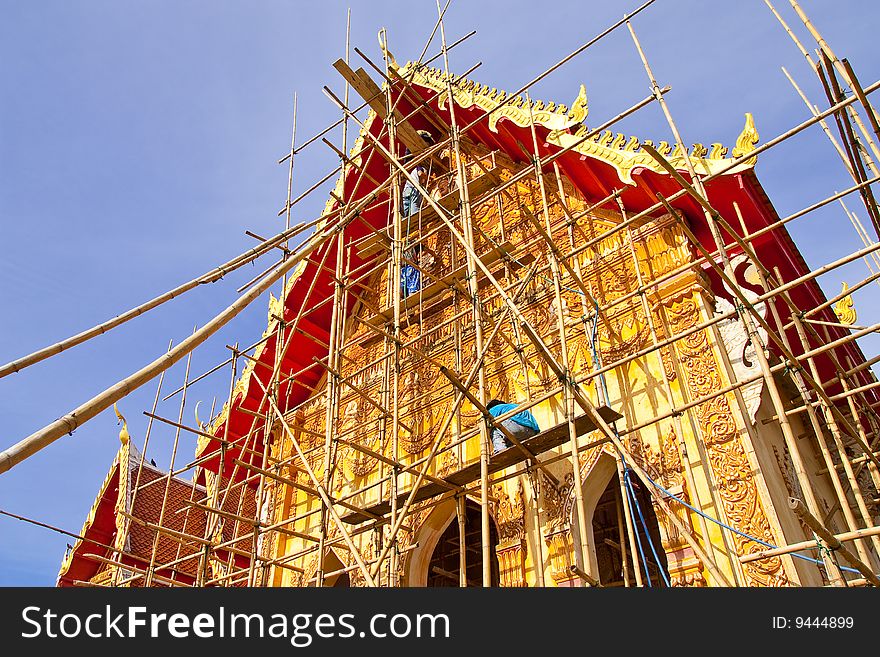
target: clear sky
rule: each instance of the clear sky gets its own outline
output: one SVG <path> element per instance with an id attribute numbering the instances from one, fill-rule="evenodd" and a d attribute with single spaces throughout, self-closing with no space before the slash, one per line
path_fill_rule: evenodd
<path id="1" fill-rule="evenodd" d="M 1 0 L 0 13 L 0 360 L 4 363 L 98 323 L 206 271 L 255 244 L 245 230 L 268 236 L 284 227 L 276 213 L 286 199 L 287 167 L 276 162 L 289 148 L 293 93 L 299 95 L 298 141 L 311 136 L 340 116 L 320 88 L 344 86 L 330 64 L 344 53 L 346 7 L 343 2 L 153 0 L 148 2 Z M 816 104 L 823 104 L 817 79 L 762 1 L 659 0 L 633 21 L 660 84 L 673 86 L 667 100 L 686 142 L 734 144 L 747 112 L 753 112 L 763 143 L 810 116 L 779 68 L 784 64 Z M 105 336 L 0 381 L 0 450 L 8 447 L 150 361 L 231 303 L 238 287 L 272 262 L 266 258 L 219 283 L 201 288 Z M 478 33 L 450 53 L 452 69 L 460 73 L 481 62 L 470 78 L 511 92 L 639 5 L 638 1 L 555 0 L 550 2 L 453 0 L 444 24 L 450 42 L 475 29 Z M 116 419 L 111 409 L 0 477 L 0 508 L 78 532 L 119 445 Z M 533 88 L 531 97 L 571 104 L 581 82 L 587 87 L 590 125 L 598 125 L 649 94 L 648 81 L 626 29 L 620 29 Z M 852 184 L 820 129 L 815 128 L 760 157 L 756 173 L 782 216 Z M 419 56 L 438 15 L 434 1 L 395 1 L 352 2 L 351 43 L 379 62 L 376 31 L 388 27 L 389 47 L 400 63 Z M 848 56 L 865 87 L 880 77 L 876 40 L 880 4 L 869 0 L 801 1 L 839 56 Z M 0 516 L 0 585 L 53 585 L 69 538 Z M 857 237 L 838 207 L 831 207 L 792 227 L 791 231 L 811 267 L 829 262 L 857 248 Z M 201 373 L 226 357 L 225 344 L 255 342 L 265 327 L 267 302 L 261 299 L 193 355 L 192 372 Z M 293 193 L 304 191 L 337 164 L 332 152 L 319 142 L 297 157 Z M 155 380 L 121 402 L 135 444 L 141 445 L 156 385 Z M 656 141 L 672 138 L 656 104 L 617 126 L 620 131 Z M 203 421 L 216 395 L 218 409 L 227 393 L 228 371 L 192 387 L 184 420 L 193 425 L 192 406 L 200 399 Z M 859 262 L 821 279 L 828 296 L 867 274 Z M 877 287 L 855 295 L 860 324 L 878 322 Z M 174 430 L 156 425 L 151 439 L 158 464 L 165 465 Z M 327 196 L 321 192 L 294 212 L 294 221 L 315 217 Z M 806 44 L 813 43 L 785 0 L 776 3 Z M 182 384 L 185 362 L 168 371 L 166 393 Z M 194 439 L 181 435 L 181 459 L 193 455 Z M 177 417 L 177 397 L 159 407 L 161 415 Z M 867 339 L 862 347 L 870 357 L 880 349 L 878 339 Z M 855 198 L 848 205 L 867 220 Z M 428 56 L 440 51 L 436 37 Z"/>

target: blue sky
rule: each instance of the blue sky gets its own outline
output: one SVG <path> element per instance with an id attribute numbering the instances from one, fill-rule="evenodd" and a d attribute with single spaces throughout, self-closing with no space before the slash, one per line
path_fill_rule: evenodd
<path id="1" fill-rule="evenodd" d="M 4 255 L 0 259 L 0 360 L 4 363 L 98 323 L 200 274 L 255 244 L 245 230 L 269 236 L 284 227 L 276 213 L 286 199 L 287 167 L 276 162 L 289 148 L 293 92 L 299 97 L 298 135 L 302 141 L 338 118 L 338 112 L 321 91 L 323 84 L 340 91 L 342 83 L 330 64 L 344 53 L 346 3 L 171 1 L 132 2 L 39 0 L 30 2 L 0 1 L 0 219 Z M 784 64 L 816 104 L 822 97 L 816 79 L 762 1 L 702 2 L 695 0 L 660 0 L 633 21 L 659 82 L 674 87 L 667 100 L 686 142 L 733 144 L 743 125 L 743 112 L 752 112 L 764 142 L 809 116 L 779 69 Z M 0 446 L 3 450 L 150 361 L 228 305 L 236 296 L 235 289 L 271 263 L 266 259 L 218 283 L 197 290 L 105 336 L 0 381 Z M 511 92 L 634 8 L 639 2 L 469 2 L 454 0 L 445 20 L 449 41 L 477 29 L 477 34 L 450 53 L 452 69 L 461 72 L 483 62 L 469 77 Z M 0 477 L 0 508 L 78 532 L 118 447 L 116 419 L 111 409 Z M 570 104 L 582 82 L 587 87 L 590 126 L 601 123 L 650 93 L 647 80 L 626 29 L 621 29 L 534 87 L 532 97 Z M 822 132 L 817 127 L 760 157 L 756 172 L 782 216 L 851 184 Z M 352 43 L 378 62 L 377 30 L 387 27 L 390 48 L 401 63 L 420 55 L 437 15 L 434 2 L 352 2 Z M 865 87 L 880 77 L 875 35 L 880 5 L 867 1 L 801 2 L 838 54 L 849 58 Z M 53 585 L 68 538 L 0 516 L 0 585 Z M 790 228 L 811 267 L 832 261 L 859 246 L 854 232 L 838 207 L 831 207 Z M 226 357 L 225 344 L 255 342 L 266 325 L 266 301 L 261 299 L 193 355 L 192 373 L 201 373 Z M 337 164 L 331 151 L 318 141 L 296 159 L 294 194 L 305 190 Z M 152 382 L 120 403 L 136 443 L 141 445 L 156 383 Z M 671 137 L 659 109 L 653 106 L 617 125 L 620 131 L 657 141 Z M 192 406 L 201 398 L 203 420 L 215 394 L 222 405 L 229 375 L 225 372 L 192 387 L 185 417 L 193 425 Z M 830 295 L 867 273 L 859 261 L 821 280 Z M 876 287 L 855 295 L 862 325 L 878 321 Z M 159 465 L 165 465 L 174 430 L 156 425 L 151 439 Z M 313 218 L 325 204 L 323 192 L 299 207 L 293 220 Z M 784 0 L 777 6 L 807 44 L 811 41 Z M 165 392 L 181 385 L 183 362 L 167 373 Z M 191 456 L 195 441 L 182 435 L 181 458 Z M 159 408 L 162 415 L 177 416 L 176 398 Z M 877 354 L 878 340 L 863 341 L 866 354 Z M 866 219 L 855 198 L 848 205 Z"/>

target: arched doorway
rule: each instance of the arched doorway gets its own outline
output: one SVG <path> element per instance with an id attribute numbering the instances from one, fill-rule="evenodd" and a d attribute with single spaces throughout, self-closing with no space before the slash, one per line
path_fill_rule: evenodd
<path id="1" fill-rule="evenodd" d="M 331 549 L 326 554 L 324 560 L 324 568 L 325 578 L 323 584 L 324 587 L 347 588 L 351 586 L 351 581 L 349 571 L 345 570 L 345 566 L 335 552 Z"/>
<path id="2" fill-rule="evenodd" d="M 630 550 L 630 541 L 625 519 L 619 479 L 615 472 L 598 501 L 592 517 L 592 525 L 599 579 L 603 586 L 624 586 L 624 576 L 623 553 L 626 552 L 627 566 L 631 582 L 635 581 L 633 573 L 633 556 Z M 659 526 L 649 494 L 639 482 L 631 481 L 637 506 L 632 508 L 633 521 L 638 529 L 636 545 L 640 553 L 636 555 L 638 567 L 645 581 L 645 563 L 650 574 L 651 586 L 665 586 L 664 577 L 668 572 L 666 554 L 662 547 Z M 622 539 L 625 543 L 622 550 L 620 544 Z"/>
<path id="3" fill-rule="evenodd" d="M 624 586 L 626 572 L 632 586 L 637 585 L 633 567 L 639 568 L 644 584 L 648 584 L 645 572 L 645 562 L 649 573 L 651 586 L 665 587 L 664 576 L 669 577 L 666 555 L 661 542 L 661 533 L 649 492 L 644 488 L 635 476 L 630 478 L 638 507 L 631 507 L 634 524 L 637 530 L 636 553 L 634 558 L 623 506 L 628 501 L 622 496 L 616 461 L 610 454 L 601 454 L 584 479 L 583 492 L 586 513 L 590 521 L 587 528 L 588 552 L 588 563 L 585 570 L 607 587 Z M 583 569 L 576 509 L 572 508 L 572 534 L 577 564 Z"/>
<path id="4" fill-rule="evenodd" d="M 461 550 L 458 517 L 454 514 L 435 546 L 428 564 L 426 586 L 431 587 L 458 587 L 460 583 L 460 560 Z M 465 507 L 465 557 L 467 586 L 482 587 L 482 572 L 483 566 L 482 553 L 481 508 L 469 500 Z M 491 586 L 498 586 L 499 581 L 497 557 L 495 551 L 498 541 L 497 530 L 494 521 L 490 520 L 490 550 Z"/>

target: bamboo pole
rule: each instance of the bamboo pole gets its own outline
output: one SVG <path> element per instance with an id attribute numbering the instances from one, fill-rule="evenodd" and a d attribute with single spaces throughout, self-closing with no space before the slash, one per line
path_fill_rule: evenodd
<path id="1" fill-rule="evenodd" d="M 564 417 L 568 425 L 576 511 L 581 550 L 581 561 L 586 567 L 589 551 L 587 527 L 588 517 L 585 504 L 578 454 L 578 437 L 574 421 L 574 400 L 570 388 L 572 379 L 570 374 L 565 326 L 563 314 L 560 281 L 561 275 L 557 258 L 557 252 L 551 237 L 550 213 L 542 170 L 538 163 L 540 157 L 532 107 L 528 94 L 525 95 L 526 103 L 529 108 L 530 129 L 532 141 L 535 178 L 540 192 L 544 219 L 544 237 L 547 247 L 547 256 L 551 269 L 556 310 L 557 331 L 559 332 L 561 365 L 563 374 L 561 378 L 564 383 Z M 578 286 L 585 290 L 583 283 Z M 568 268 L 571 275 L 575 273 Z"/>
<path id="2" fill-rule="evenodd" d="M 752 314 L 772 333 L 770 329 L 738 289 L 733 270 L 718 227 L 714 220 L 718 215 L 703 207 L 705 217 L 723 265 L 723 272 L 713 260 L 709 264 L 719 271 L 741 303 L 745 304 L 749 312 L 740 314 L 740 319 L 755 348 L 756 355 L 768 393 L 779 417 L 779 424 L 792 459 L 800 486 L 809 507 L 817 512 L 819 508 L 796 439 L 786 416 L 783 402 L 764 350 L 764 342 L 752 319 Z M 686 153 L 682 138 L 665 101 L 657 92 L 659 87 L 632 25 L 628 21 L 627 25 L 646 72 L 664 115 L 679 148 Z M 692 191 L 680 175 L 650 146 L 642 147 L 673 176 L 686 191 Z M 697 190 L 691 196 L 706 199 L 705 189 L 689 158 L 685 157 L 685 164 Z M 672 215 L 680 219 L 679 224 L 691 242 L 708 257 L 707 253 L 678 214 L 672 211 Z M 826 565 L 833 579 L 842 582 L 842 576 L 834 563 L 827 559 Z M 736 395 L 740 408 L 744 408 L 741 397 Z M 727 226 L 728 232 L 735 236 L 735 232 Z M 725 352 L 722 344 L 718 352 Z M 671 208 L 666 201 L 667 209 Z M 701 204 L 706 205 L 705 199 Z"/>
<path id="3" fill-rule="evenodd" d="M 828 546 L 832 550 L 839 552 L 844 559 L 863 574 L 865 578 L 875 586 L 880 586 L 880 579 L 874 574 L 870 568 L 848 550 L 816 517 L 812 515 L 801 500 L 789 497 L 789 506 Z"/>
<path id="4" fill-rule="evenodd" d="M 365 564 L 347 529 L 334 508 L 331 500 L 302 452 L 299 442 L 271 396 L 268 400 L 271 406 L 275 409 L 282 427 L 290 439 L 302 462 L 303 467 L 310 477 L 324 504 L 334 521 L 340 533 L 344 538 L 352 554 L 359 566 L 365 579 L 369 586 L 376 586 L 375 579 Z M 257 380 L 258 386 L 263 387 L 261 383 Z"/>
<path id="5" fill-rule="evenodd" d="M 158 522 L 160 528 L 163 524 L 166 512 L 172 477 L 170 473 L 174 470 L 174 464 L 179 443 L 180 433 L 179 427 L 175 432 L 168 475 L 165 478 L 165 484 Z M 160 538 L 160 534 L 157 532 L 154 538 L 151 550 L 150 562 L 146 573 L 145 586 L 150 587 L 155 571 L 155 562 Z M 186 399 L 186 390 L 181 397 L 179 408 L 178 423 L 182 422 Z M 187 356 L 186 366 L 184 376 L 184 387 L 188 380 L 192 358 L 192 351 Z M 194 328 L 194 334 L 197 329 Z"/>
<path id="6" fill-rule="evenodd" d="M 466 498 L 462 495 L 456 496 L 456 514 L 458 526 L 459 548 L 459 587 L 464 588 L 468 587 L 467 572 L 466 525 Z"/>
<path id="7" fill-rule="evenodd" d="M 870 526 L 873 522 L 866 506 L 852 468 L 849 457 L 844 448 L 840 429 L 825 400 L 820 400 L 819 407 L 822 411 L 844 469 L 849 484 L 865 526 Z M 828 473 L 834 485 L 842 511 L 852 531 L 860 529 L 858 523 L 852 512 L 834 463 L 818 422 L 808 396 L 802 395 L 807 412 L 814 425 L 825 460 Z M 803 323 L 796 313 L 791 316 L 804 351 L 809 350 L 809 343 Z M 870 563 L 870 557 L 866 544 L 858 539 L 855 544 L 860 557 L 863 561 Z M 819 381 L 819 371 L 814 358 L 808 358 L 807 361 L 814 379 Z M 880 542 L 875 537 L 874 546 L 880 556 Z M 852 407 L 854 421 L 858 424 L 854 407 Z M 801 378 L 799 386 L 806 389 Z M 846 399 L 852 406 L 852 396 Z M 795 378 L 800 379 L 799 373 L 795 373 Z M 780 334 L 785 340 L 785 333 Z M 777 278 L 781 278 L 776 270 Z"/>
<path id="8" fill-rule="evenodd" d="M 455 227 L 440 206 L 428 195 L 426 199 L 449 229 L 452 235 L 474 259 L 483 274 L 496 289 L 521 325 L 525 333 L 537 348 L 538 355 L 545 360 L 557 376 L 562 376 L 561 368 L 520 311 L 485 265 L 475 255 L 464 237 Z M 698 543 L 689 530 L 685 527 L 659 495 L 655 495 L 658 504 L 670 517 L 671 521 L 707 566 L 719 582 L 729 586 L 728 581 Z M 603 432 L 625 454 L 625 449 L 610 427 L 598 414 L 594 406 L 575 389 L 576 401 Z M 402 174 L 424 195 L 425 191 L 387 150 L 379 141 L 373 141 L 377 149 L 381 150 L 384 157 L 400 169 Z M 647 476 L 635 463 L 633 469 L 649 489 Z M 657 492 L 652 490 L 652 494 Z"/>
<path id="9" fill-rule="evenodd" d="M 696 508 L 704 510 L 694 476 L 690 455 L 689 456 L 680 414 L 672 417 L 677 440 L 676 446 L 681 461 L 686 482 Z M 639 289 L 643 291 L 639 296 L 653 344 L 657 344 L 659 340 L 652 312 L 644 293 L 644 283 L 631 229 L 626 229 L 627 240 Z M 660 378 L 670 407 L 675 405 L 673 392 L 670 381 L 661 374 Z M 698 515 L 700 528 L 708 549 L 711 549 L 709 530 L 705 517 Z M 686 411 L 692 433 L 696 437 L 700 435 L 698 424 L 693 417 L 693 413 L 690 409 Z M 654 354 L 658 372 L 663 373 L 665 369 L 661 353 L 658 349 Z M 681 366 L 675 350 L 671 348 L 670 353 L 676 372 L 680 372 Z M 737 582 L 740 583 L 738 568 L 731 564 L 731 569 Z M 625 220 L 626 212 L 622 202 L 618 199 L 621 215 Z M 687 393 L 683 385 L 681 391 L 682 398 L 687 401 Z M 702 463 L 708 463 L 705 454 L 701 454 Z M 705 468 L 706 476 L 709 480 L 709 468 Z M 725 544 L 730 555 L 731 551 L 725 540 Z M 697 440 L 698 447 L 702 441 Z M 717 508 L 723 508 L 716 504 Z"/>
<path id="10" fill-rule="evenodd" d="M 626 533 L 624 529 L 624 522 L 622 501 L 620 496 L 621 492 L 619 486 L 615 491 L 615 503 L 617 522 L 618 534 L 622 564 L 622 574 L 625 587 L 631 587 L 629 568 L 629 562 L 626 544 Z"/>
<path id="11" fill-rule="evenodd" d="M 205 341 L 236 316 L 280 278 L 341 228 L 337 226 L 324 235 L 319 235 L 309 241 L 305 248 L 271 272 L 258 284 L 185 340 L 151 363 L 81 405 L 69 413 L 0 453 L 0 475 L 66 434 L 72 434 L 75 429 L 177 362 Z"/>
<path id="12" fill-rule="evenodd" d="M 152 430 L 153 420 L 151 417 L 148 421 L 140 460 L 133 490 L 128 507 L 133 510 L 137 497 L 137 494 L 149 444 L 149 441 Z M 121 529 L 117 537 L 116 544 L 124 546 L 128 543 L 128 539 L 130 528 L 130 522 L 124 518 Z M 155 396 L 152 406 L 153 413 L 155 413 L 165 376 L 164 370 L 160 375 Z M 168 350 L 170 351 L 173 341 L 169 340 Z M 114 573 L 114 585 L 116 585 L 116 573 Z M 121 462 L 119 465 L 120 471 L 123 465 Z"/>
<path id="13" fill-rule="evenodd" d="M 822 51 L 850 88 L 855 92 L 857 85 L 844 65 L 837 57 L 829 45 L 812 23 L 800 6 L 795 0 L 789 0 L 792 7 L 805 26 L 814 38 Z M 850 108 L 849 112 L 862 133 L 875 157 L 880 159 L 880 152 L 861 119 L 855 108 Z M 880 171 L 869 159 L 869 165 L 876 176 Z M 869 104 L 864 108 L 874 117 L 873 107 Z M 855 95 L 857 99 L 860 94 Z"/>
<path id="14" fill-rule="evenodd" d="M 335 374 L 326 379 L 324 455 L 324 469 L 323 488 L 327 491 L 332 490 L 332 453 L 334 449 L 334 432 L 336 417 L 336 406 L 338 395 L 337 383 L 340 378 Z M 342 301 L 340 284 L 336 283 L 334 287 L 334 301 L 331 313 L 330 342 L 328 349 L 328 361 L 331 366 L 336 367 L 336 352 L 339 339 L 337 331 L 338 315 L 341 310 Z M 324 543 L 326 536 L 327 510 L 322 508 L 319 532 L 319 546 L 317 570 L 315 575 L 317 588 L 323 586 L 324 580 L 324 560 L 325 556 Z M 337 276 L 341 278 L 343 244 L 342 235 L 337 238 L 336 268 Z"/>
<path id="15" fill-rule="evenodd" d="M 311 222 L 299 224 L 195 278 L 142 304 L 120 314 L 115 317 L 71 337 L 27 355 L 0 367 L 0 378 L 22 370 L 32 365 L 105 333 L 199 286 L 219 281 L 227 274 L 256 259 L 270 250 L 276 245 L 317 224 L 320 218 Z"/>
<path id="16" fill-rule="evenodd" d="M 816 549 L 816 540 L 814 539 L 762 551 L 741 556 L 739 559 L 742 563 L 747 563 L 807 549 Z M 880 536 L 880 526 L 874 526 L 863 529 L 836 534 L 834 537 L 837 541 L 844 542 L 853 541 L 860 538 L 875 537 Z M 852 581 L 848 581 L 848 585 L 852 586 Z"/>
<path id="17" fill-rule="evenodd" d="M 481 422 L 480 445 L 480 467 L 482 582 L 484 588 L 492 585 L 491 570 L 492 547 L 490 543 L 490 525 L 488 481 L 489 445 L 490 439 L 487 424 Z M 460 200 L 461 221 L 464 232 L 464 237 L 468 244 L 473 245 L 473 229 L 469 193 L 460 142 L 459 128 L 457 123 L 454 103 L 449 102 L 450 125 L 450 133 L 454 155 Z M 484 347 L 481 318 L 478 305 L 478 290 L 476 278 L 476 263 L 478 259 L 472 247 L 466 248 L 468 273 L 468 295 L 474 309 L 475 347 L 477 354 L 481 353 Z M 445 30 L 439 0 L 437 0 L 444 66 L 447 76 L 447 88 L 450 99 L 454 97 L 449 74 L 448 52 L 446 46 Z M 481 366 L 478 371 L 478 391 L 480 404 L 486 406 L 486 388 L 485 369 Z M 429 200 L 434 207 L 435 211 L 439 210 L 439 206 Z M 416 179 L 414 185 L 418 188 L 422 187 Z M 411 176 L 406 176 L 413 185 Z M 461 550 L 465 550 L 465 545 L 460 545 Z M 424 195 L 426 190 L 419 190 Z"/>
<path id="18" fill-rule="evenodd" d="M 850 508 L 842 482 L 836 470 L 828 444 L 818 416 L 812 406 L 808 389 L 799 371 L 794 371 L 791 376 L 807 409 L 807 414 L 816 437 L 822 455 L 829 472 L 829 477 L 841 508 L 845 520 L 851 531 L 859 529 L 858 523 Z M 848 458 L 842 447 L 839 429 L 833 415 L 829 411 L 826 403 L 822 401 L 820 407 L 823 411 L 824 419 L 841 458 L 848 462 Z M 796 314 L 792 313 L 791 317 L 804 350 L 808 350 L 809 342 L 802 323 Z M 856 547 L 862 560 L 868 561 L 870 557 L 862 541 L 856 541 Z M 819 380 L 819 372 L 814 359 L 810 357 L 807 361 L 814 379 Z M 771 310 L 778 326 L 782 326 L 782 322 L 775 305 L 770 304 Z M 769 288 L 769 283 L 760 268 L 756 268 L 765 289 Z M 790 350 L 791 346 L 784 332 L 780 332 L 780 337 Z M 853 493 L 858 494 L 857 487 L 852 487 Z M 782 279 L 777 269 L 777 279 Z"/>
<path id="19" fill-rule="evenodd" d="M 754 304 L 765 296 L 771 298 L 794 287 L 796 281 L 804 280 L 805 276 L 783 284 L 776 284 L 768 274 L 768 279 L 773 285 L 773 289 L 756 300 L 750 301 L 744 297 L 735 281 L 716 223 L 722 225 L 741 247 L 758 269 L 762 267 L 752 248 L 743 241 L 717 211 L 708 203 L 702 183 L 693 175 L 701 190 L 697 191 L 686 182 L 674 169 L 668 161 L 653 148 L 647 145 L 643 147 L 651 154 L 702 207 L 724 264 L 723 268 L 710 258 L 708 252 L 690 230 L 685 219 L 669 204 L 669 200 L 658 195 L 670 214 L 679 219 L 680 226 L 694 246 L 703 253 L 710 265 L 729 286 L 747 312 L 739 314 L 744 324 L 752 325 L 752 330 L 746 329 L 750 336 L 758 338 L 755 343 L 764 345 L 760 335 L 751 336 L 751 331 L 755 330 L 755 322 L 766 331 L 768 336 L 778 347 L 790 365 L 800 365 L 800 360 L 790 351 L 776 332 L 755 310 Z M 801 370 L 803 378 L 824 401 L 829 402 L 828 397 L 818 382 Z M 867 328 L 862 331 L 843 338 L 835 343 L 828 343 L 826 347 L 852 341 L 861 334 L 872 332 L 873 328 Z M 769 372 L 769 364 L 765 367 L 766 357 L 762 349 L 756 349 L 762 372 Z M 853 434 L 847 420 L 830 402 L 829 409 L 838 415 L 842 425 Z M 774 402 L 779 417 L 786 415 L 781 406 Z M 866 453 L 873 456 L 869 447 L 858 443 Z M 856 259 L 855 253 L 844 260 Z M 806 276 L 814 278 L 818 270 Z M 768 386 L 772 388 L 776 384 L 768 382 Z M 793 308 L 794 312 L 799 312 L 798 308 Z M 785 301 L 786 296 L 778 297 Z M 764 268 L 764 275 L 768 273 Z"/>

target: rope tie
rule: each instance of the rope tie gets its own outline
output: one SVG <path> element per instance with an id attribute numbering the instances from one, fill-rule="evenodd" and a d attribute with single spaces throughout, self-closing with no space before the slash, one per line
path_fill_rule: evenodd
<path id="1" fill-rule="evenodd" d="M 824 553 L 824 555 L 829 558 L 833 558 L 833 552 L 837 550 L 837 548 L 830 547 L 830 546 L 822 542 L 819 536 L 813 531 L 813 537 L 816 541 L 817 549 L 821 557 Z"/>

